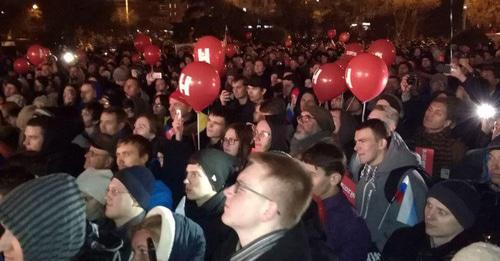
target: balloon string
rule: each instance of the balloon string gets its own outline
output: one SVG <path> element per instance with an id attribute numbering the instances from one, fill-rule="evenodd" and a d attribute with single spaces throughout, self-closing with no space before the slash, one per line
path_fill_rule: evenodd
<path id="1" fill-rule="evenodd" d="M 345 101 L 344 100 L 344 93 L 342 93 L 341 96 L 340 108 L 344 108 L 343 107 Z"/>
<path id="2" fill-rule="evenodd" d="M 453 0 L 450 0 L 450 40 L 449 44 L 450 52 L 450 62 L 451 64 L 453 52 L 451 44 L 452 43 L 453 35 L 454 24 L 453 23 Z"/>
<path id="3" fill-rule="evenodd" d="M 200 120 L 199 111 L 197 114 L 197 146 L 199 152 L 200 149 Z"/>
<path id="4" fill-rule="evenodd" d="M 348 111 L 353 102 L 355 98 L 353 96 L 352 98 L 346 109 L 346 111 Z"/>
<path id="5" fill-rule="evenodd" d="M 362 122 L 366 121 L 365 120 L 366 105 L 366 102 L 364 102 L 363 105 L 362 118 Z"/>

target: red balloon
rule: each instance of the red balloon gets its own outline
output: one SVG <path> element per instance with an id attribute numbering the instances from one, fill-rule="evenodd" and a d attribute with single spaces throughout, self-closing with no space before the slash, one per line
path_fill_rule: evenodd
<path id="1" fill-rule="evenodd" d="M 387 83 L 389 74 L 387 65 L 382 59 L 374 55 L 367 53 L 363 53 L 353 58 L 349 63 L 347 67 L 345 76 L 347 84 L 351 91 L 360 101 L 365 102 L 369 101 L 378 96 L 384 89 Z"/>
<path id="2" fill-rule="evenodd" d="M 27 57 L 29 61 L 30 62 L 34 65 L 37 66 L 44 62 L 44 61 L 47 56 L 45 48 L 39 45 L 35 44 L 28 48 L 27 53 Z"/>
<path id="3" fill-rule="evenodd" d="M 313 91 L 320 102 L 328 101 L 336 97 L 341 94 L 346 90 L 347 86 L 346 86 L 344 70 L 337 64 L 333 63 L 328 63 L 321 66 L 314 74 L 312 80 Z"/>
<path id="4" fill-rule="evenodd" d="M 344 32 L 342 33 L 341 33 L 339 37 L 339 41 L 345 43 L 349 41 L 350 37 L 350 33 L 348 32 Z"/>
<path id="5" fill-rule="evenodd" d="M 24 74 L 28 72 L 29 71 L 29 67 L 30 65 L 27 59 L 25 58 L 18 58 L 14 61 L 13 65 L 14 71 L 19 74 Z"/>
<path id="6" fill-rule="evenodd" d="M 251 40 L 253 36 L 253 33 L 249 31 L 245 33 L 245 37 L 247 40 Z"/>
<path id="7" fill-rule="evenodd" d="M 159 62 L 161 58 L 161 50 L 156 46 L 151 44 L 145 47 L 144 46 L 144 51 L 143 55 L 146 62 L 148 64 L 152 66 Z"/>
<path id="8" fill-rule="evenodd" d="M 152 44 L 152 40 L 151 39 L 148 35 L 142 34 L 137 34 L 135 37 L 134 41 L 134 45 L 137 50 L 141 52 L 143 52 L 144 51 L 146 46 L 148 46 Z"/>
<path id="9" fill-rule="evenodd" d="M 392 65 L 395 61 L 396 57 L 396 51 L 395 47 L 392 43 L 392 42 L 386 39 L 380 39 L 373 42 L 372 42 L 368 49 L 368 52 L 381 58 L 383 59 L 387 66 L 388 66 Z"/>
<path id="10" fill-rule="evenodd" d="M 237 46 L 233 44 L 230 43 L 226 45 L 225 49 L 225 53 L 227 57 L 231 58 L 235 55 L 237 54 L 238 50 L 237 51 Z"/>
<path id="11" fill-rule="evenodd" d="M 334 62 L 334 64 L 337 64 L 342 69 L 342 73 L 345 74 L 345 70 L 346 70 L 348 64 L 352 58 L 351 56 L 342 56 L 341 58 Z"/>
<path id="12" fill-rule="evenodd" d="M 327 35 L 329 39 L 333 39 L 336 35 L 336 29 L 330 29 L 329 31 L 328 29 Z"/>
<path id="13" fill-rule="evenodd" d="M 179 90 L 184 96 L 187 102 L 197 111 L 201 111 L 207 107 L 218 97 L 220 89 L 220 80 L 219 75 L 215 69 L 210 64 L 203 62 L 198 62 L 194 61 L 183 68 L 179 78 Z"/>
<path id="14" fill-rule="evenodd" d="M 350 56 L 356 56 L 364 51 L 364 48 L 362 44 L 358 43 L 350 43 L 345 46 L 345 55 Z"/>
<path id="15" fill-rule="evenodd" d="M 141 58 L 140 54 L 136 53 L 134 53 L 131 57 L 131 61 L 134 63 L 140 63 L 141 59 Z"/>
<path id="16" fill-rule="evenodd" d="M 205 62 L 213 66 L 218 73 L 224 68 L 225 55 L 225 51 L 221 41 L 215 37 L 211 36 L 205 36 L 200 38 L 197 42 L 194 47 L 194 60 L 198 62 Z"/>

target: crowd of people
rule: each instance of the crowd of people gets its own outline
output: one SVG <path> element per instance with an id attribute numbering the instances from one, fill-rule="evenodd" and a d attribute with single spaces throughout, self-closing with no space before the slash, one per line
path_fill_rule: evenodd
<path id="1" fill-rule="evenodd" d="M 195 59 L 188 49 L 165 49 L 160 62 L 151 67 L 135 58 L 132 41 L 119 41 L 110 52 L 90 50 L 72 65 L 51 58 L 24 75 L 16 73 L 12 65 L 14 57 L 0 55 L 2 90 L 0 97 L 0 251 L 4 260 L 232 260 L 350 260 L 500 260 L 500 113 L 476 112 L 477 106 L 487 104 L 500 110 L 500 50 L 494 44 L 450 45 L 427 42 L 410 43 L 398 46 L 395 64 L 389 66 L 390 76 L 383 93 L 367 103 L 361 103 L 349 90 L 328 102 L 319 102 L 312 87 L 312 78 L 317 69 L 340 58 L 342 46 L 323 41 L 287 46 L 250 41 L 241 43 L 238 54 L 226 58 L 225 70 L 221 74 L 220 95 L 206 110 L 196 112 L 178 89 L 179 76 L 183 68 Z"/>

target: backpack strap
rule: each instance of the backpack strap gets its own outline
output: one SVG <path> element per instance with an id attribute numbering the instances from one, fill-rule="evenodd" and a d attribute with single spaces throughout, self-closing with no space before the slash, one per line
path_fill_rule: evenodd
<path id="1" fill-rule="evenodd" d="M 429 188 L 431 184 L 429 177 L 425 171 L 421 166 L 409 165 L 411 166 L 405 166 L 395 169 L 391 171 L 387 180 L 385 184 L 384 189 L 385 196 L 388 202 L 392 203 L 397 192 L 399 188 L 400 183 L 404 174 L 409 170 L 415 170 L 420 176 L 424 181 Z"/>

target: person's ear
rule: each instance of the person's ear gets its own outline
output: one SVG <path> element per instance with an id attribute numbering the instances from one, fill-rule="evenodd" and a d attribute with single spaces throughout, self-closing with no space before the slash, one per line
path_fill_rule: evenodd
<path id="1" fill-rule="evenodd" d="M 385 138 L 381 138 L 378 142 L 378 146 L 379 150 L 386 149 L 387 147 L 387 140 Z"/>
<path id="2" fill-rule="evenodd" d="M 106 168 L 111 169 L 115 160 L 113 157 L 109 156 L 108 156 L 105 162 L 105 164 Z"/>
<path id="3" fill-rule="evenodd" d="M 266 208 L 262 215 L 262 220 L 264 221 L 268 221 L 272 219 L 277 215 L 279 215 L 279 212 L 278 205 L 275 201 L 271 201 L 269 200 Z"/>
<path id="4" fill-rule="evenodd" d="M 262 94 L 265 95 L 267 91 L 267 89 L 263 88 L 262 89 Z"/>
<path id="5" fill-rule="evenodd" d="M 332 186 L 336 186 L 340 184 L 342 180 L 342 175 L 340 173 L 336 172 L 332 174 L 331 174 L 329 179 L 330 183 Z"/>
<path id="6" fill-rule="evenodd" d="M 452 128 L 453 126 L 453 122 L 450 120 L 446 120 L 444 124 L 445 127 L 449 127 Z"/>

